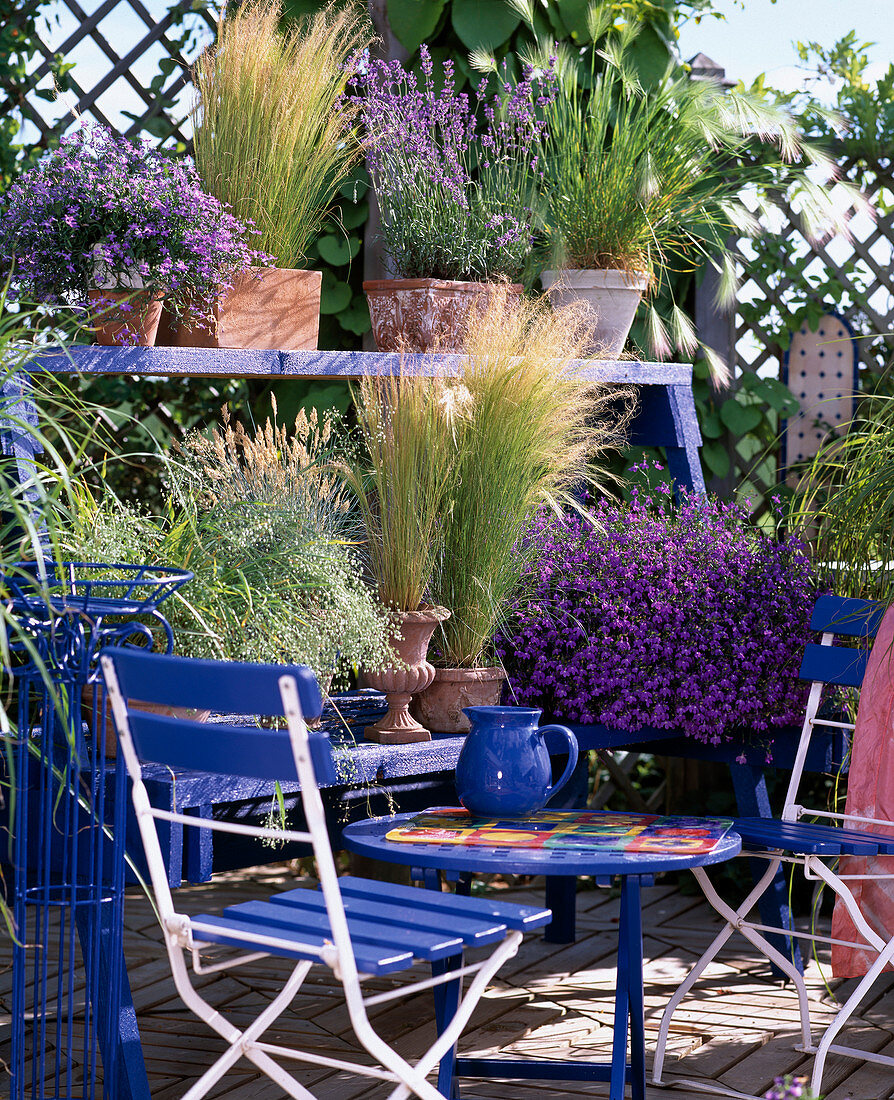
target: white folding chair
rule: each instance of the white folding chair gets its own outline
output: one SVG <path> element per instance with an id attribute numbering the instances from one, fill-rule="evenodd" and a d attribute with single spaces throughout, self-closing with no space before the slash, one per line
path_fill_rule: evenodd
<path id="1" fill-rule="evenodd" d="M 835 869 L 842 855 L 874 856 L 894 854 L 894 836 L 864 830 L 863 826 L 888 825 L 892 823 L 803 807 L 799 801 L 799 788 L 815 727 L 854 731 L 853 723 L 820 716 L 827 685 L 858 687 L 864 679 L 869 653 L 869 643 L 877 631 L 885 608 L 877 602 L 826 596 L 819 598 L 813 610 L 810 627 L 822 635 L 821 644 L 806 645 L 799 676 L 812 682 L 796 755 L 780 819 L 738 818 L 733 826 L 743 840 L 742 856 L 768 861 L 766 871 L 742 903 L 735 910 L 718 893 L 703 869 L 693 871 L 708 901 L 726 923 L 670 999 L 660 1025 L 652 1077 L 660 1085 L 671 1019 L 678 1005 L 734 932 L 738 931 L 794 982 L 799 1004 L 802 1043 L 796 1048 L 815 1055 L 811 1087 L 819 1095 L 827 1054 L 834 1052 L 894 1067 L 894 1058 L 864 1050 L 835 1044 L 834 1040 L 894 954 L 894 926 L 886 938 L 877 934 L 864 919 L 847 882 L 874 876 L 841 876 Z M 830 936 L 760 923 L 748 918 L 783 864 L 799 866 L 809 881 L 829 886 L 844 904 L 864 942 L 844 944 L 878 952 L 872 966 L 826 1028 L 818 1042 L 813 1041 L 808 994 L 803 977 L 793 961 L 768 942 L 763 933 L 775 933 L 818 942 L 833 943 Z M 856 647 L 834 644 L 836 636 L 861 641 Z M 817 824 L 821 817 L 837 824 Z M 716 1091 L 699 1082 L 703 1091 Z"/>
<path id="2" fill-rule="evenodd" d="M 229 1043 L 228 1048 L 187 1091 L 183 1100 L 199 1100 L 240 1058 L 248 1059 L 293 1098 L 314 1097 L 279 1061 L 293 1059 L 395 1083 L 389 1098 L 400 1100 L 413 1094 L 425 1100 L 443 1100 L 442 1094 L 426 1079 L 442 1058 L 452 1056 L 455 1043 L 494 974 L 517 951 L 524 931 L 549 922 L 548 910 L 336 875 L 318 783 L 336 779 L 328 737 L 307 731 L 302 713 L 319 714 L 321 697 L 313 675 L 307 668 L 197 661 L 117 647 L 103 651 L 101 665 L 126 766 L 133 783 L 133 799 L 175 985 L 185 1004 Z M 155 821 L 311 844 L 322 890 L 300 889 L 230 906 L 222 914 L 190 916 L 178 910 L 168 884 Z M 307 831 L 257 827 L 156 809 L 151 804 L 140 773 L 143 762 L 227 775 L 299 781 Z M 293 1001 L 314 963 L 329 967 L 341 983 L 351 1024 L 359 1042 L 379 1065 L 371 1066 L 263 1041 L 263 1035 Z M 279 992 L 247 1028 L 235 1027 L 192 986 L 187 958 L 198 975 L 245 964 L 273 955 L 297 961 Z M 413 1066 L 374 1031 L 366 1009 L 431 986 L 440 1000 L 440 1034 Z M 223 713 L 285 715 L 288 729 L 255 728 L 166 717 L 129 706 L 128 700 L 210 709 Z M 407 970 L 417 961 L 432 964 L 433 976 L 366 996 L 361 985 L 368 978 Z M 202 953 L 210 943 L 240 949 L 234 956 L 203 964 Z M 471 980 L 452 1017 L 442 1009 L 467 976 Z M 485 958 L 463 966 L 463 948 L 492 946 Z"/>

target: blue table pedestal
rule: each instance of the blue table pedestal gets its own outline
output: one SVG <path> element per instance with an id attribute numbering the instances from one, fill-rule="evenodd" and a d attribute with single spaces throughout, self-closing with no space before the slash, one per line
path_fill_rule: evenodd
<path id="1" fill-rule="evenodd" d="M 620 912 L 612 1056 L 610 1062 L 457 1057 L 455 1051 L 441 1062 L 438 1083 L 439 1090 L 452 1100 L 460 1098 L 457 1077 L 503 1078 L 552 1081 L 567 1080 L 610 1082 L 610 1100 L 624 1100 L 626 1084 L 630 1083 L 632 1100 L 645 1100 L 645 1054 L 642 943 L 641 887 L 653 885 L 653 877 L 629 874 L 621 878 Z M 436 1022 L 440 1033 L 452 1017 L 458 995 L 458 983 L 449 983 L 444 989 L 436 1006 Z M 469 892 L 467 879 L 464 892 Z"/>

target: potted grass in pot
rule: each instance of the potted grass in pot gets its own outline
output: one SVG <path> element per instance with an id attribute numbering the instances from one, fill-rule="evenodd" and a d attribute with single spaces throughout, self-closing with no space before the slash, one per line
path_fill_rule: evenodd
<path id="1" fill-rule="evenodd" d="M 712 80 L 694 80 L 674 64 L 654 85 L 645 86 L 637 74 L 632 48 L 641 27 L 631 21 L 614 30 L 610 6 L 593 4 L 588 14 L 589 38 L 602 46 L 590 51 L 589 65 L 562 45 L 541 41 L 536 52 L 541 65 L 556 56 L 557 94 L 546 109 L 547 129 L 543 184 L 546 239 L 543 285 L 556 303 L 582 299 L 591 317 L 590 354 L 605 358 L 619 358 L 642 296 L 648 295 L 645 329 L 651 354 L 662 360 L 676 350 L 688 356 L 699 346 L 691 320 L 673 300 L 672 277 L 707 265 L 719 271 L 719 299 L 729 306 L 736 298 L 737 278 L 730 240 L 760 231 L 760 224 L 742 199 L 750 189 L 769 207 L 769 195 L 797 192 L 806 235 L 814 239 L 823 223 L 847 230 L 817 175 L 834 178 L 827 157 L 804 142 L 794 118 L 785 110 L 746 90 L 728 90 Z M 725 367 L 710 349 L 703 349 L 714 374 L 723 374 Z M 671 301 L 662 317 L 655 305 L 660 292 Z M 820 169 L 810 179 L 806 169 Z"/>
<path id="2" fill-rule="evenodd" d="M 360 154 L 352 129 L 356 109 L 343 94 L 356 57 L 369 40 L 368 23 L 349 8 L 326 7 L 283 30 L 280 0 L 250 0 L 228 10 L 219 24 L 216 45 L 202 55 L 192 72 L 198 95 L 194 148 L 197 168 L 206 189 L 259 231 L 257 246 L 273 258 L 273 266 L 256 269 L 235 282 L 219 306 L 212 332 L 181 327 L 176 340 L 180 345 L 301 350 L 317 347 L 322 272 L 305 270 L 308 249 L 321 228 L 333 197 Z"/>
<path id="3" fill-rule="evenodd" d="M 452 617 L 439 625 L 432 646 L 435 675 L 432 684 L 413 699 L 413 713 L 429 728 L 457 734 L 470 729 L 463 707 L 498 704 L 505 675 L 494 649 L 494 637 L 505 621 L 524 575 L 531 567 L 532 544 L 526 535 L 539 508 L 557 503 L 571 487 L 600 478 L 595 461 L 600 451 L 623 435 L 624 405 L 618 394 L 581 379 L 573 367 L 588 333 L 579 306 L 553 310 L 545 299 L 524 298 L 514 309 L 506 309 L 507 287 L 496 290 L 485 312 L 471 319 L 460 378 L 441 380 L 451 418 L 444 424 L 446 449 L 453 445 L 454 454 L 440 536 L 438 560 L 430 586 L 431 600 L 450 608 Z"/>
<path id="4" fill-rule="evenodd" d="M 392 639 L 393 661 L 379 672 L 366 670 L 366 684 L 385 693 L 389 708 L 384 716 L 363 731 L 367 739 L 388 745 L 431 740 L 431 731 L 411 716 L 409 706 L 412 695 L 429 686 L 435 671 L 425 657 L 435 627 L 451 614 L 428 597 L 438 561 L 448 492 L 455 462 L 455 447 L 450 428 L 452 411 L 443 385 L 437 378 L 413 377 L 402 372 L 392 376 L 363 378 L 355 394 L 355 406 L 362 445 L 359 455 L 341 465 L 342 476 L 354 494 L 364 524 L 368 569 L 382 603 L 392 611 L 395 626 Z"/>
<path id="5" fill-rule="evenodd" d="M 424 44 L 420 49 L 420 75 L 405 71 L 398 62 L 371 61 L 355 82 L 365 135 L 367 161 L 379 206 L 385 254 L 396 277 L 364 281 L 378 351 L 456 350 L 461 347 L 470 314 L 487 299 L 493 280 L 512 283 L 512 296 L 520 294 L 531 255 L 534 196 L 539 175 L 538 152 L 543 136 L 542 106 L 549 94 L 551 75 L 535 76 L 531 71 L 512 87 L 501 73 L 485 75 L 474 94 L 461 93 L 451 60 L 437 68 Z"/>

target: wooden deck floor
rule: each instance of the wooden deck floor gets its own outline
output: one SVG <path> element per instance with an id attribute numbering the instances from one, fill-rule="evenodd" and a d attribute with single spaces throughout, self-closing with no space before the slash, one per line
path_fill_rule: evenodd
<path id="1" fill-rule="evenodd" d="M 529 937 L 481 1003 L 460 1045 L 467 1053 L 606 1059 L 610 1050 L 617 902 L 608 891 L 593 889 L 578 893 L 578 940 L 572 946 L 547 945 L 539 935 Z M 794 996 L 771 978 L 768 966 L 737 936 L 674 1018 L 666 1080 L 713 1081 L 735 1094 L 762 1095 L 776 1074 L 808 1068 L 811 1059 L 793 1050 L 798 1025 Z M 132 891 L 126 906 L 126 952 L 154 1100 L 178 1100 L 223 1044 L 182 1005 L 173 988 L 153 909 L 139 891 Z M 703 902 L 669 885 L 658 885 L 644 893 L 646 1029 L 649 1065 L 663 1005 L 683 975 L 709 941 L 720 921 Z M 318 968 L 269 1036 L 274 1041 L 293 1042 L 333 1056 L 352 1056 L 356 1046 L 332 976 Z M 205 996 L 239 1027 L 251 1021 L 278 985 L 280 962 L 268 962 L 198 979 Z M 192 912 L 213 910 L 247 897 L 296 885 L 290 866 L 280 865 L 218 876 L 212 883 L 180 890 L 177 901 Z M 372 1010 L 377 1028 L 410 1058 L 427 1046 L 432 1032 L 430 995 L 423 992 Z M 829 1061 L 825 1085 L 826 1100 L 886 1100 L 894 1096 L 894 1070 L 833 1056 Z M 566 1100 L 608 1096 L 605 1084 L 463 1081 L 462 1097 L 498 1100 Z M 846 1040 L 853 1045 L 894 1053 L 894 990 L 889 981 L 854 1023 Z M 376 1100 L 389 1094 L 388 1086 L 310 1067 L 297 1075 L 322 1100 Z M 281 1100 L 282 1092 L 245 1062 L 229 1073 L 210 1095 L 221 1100 Z M 815 962 L 809 966 L 809 985 L 819 1017 L 830 1012 L 830 997 Z M 706 1094 L 682 1083 L 670 1088 L 647 1088 L 648 1100 L 697 1100 Z M 542 902 L 542 889 L 512 889 L 504 897 Z M 0 1006 L 8 1011 L 8 970 L 0 975 Z M 0 1022 L 0 1040 L 8 1037 L 8 1016 Z M 8 1094 L 0 1068 L 0 1096 Z"/>
<path id="2" fill-rule="evenodd" d="M 528 937 L 517 958 L 504 967 L 467 1029 L 460 1049 L 483 1055 L 496 1052 L 550 1058 L 607 1058 L 610 1050 L 617 901 L 606 890 L 593 889 L 578 894 L 578 940 L 571 946 L 548 945 L 538 936 Z M 736 937 L 674 1018 L 666 1078 L 716 1081 L 730 1090 L 762 1095 L 776 1074 L 808 1067 L 810 1059 L 792 1049 L 798 1027 L 794 995 L 772 979 L 768 966 L 740 937 Z M 158 932 L 149 903 L 134 895 L 127 904 L 127 951 L 154 1100 L 178 1099 L 221 1044 L 179 1004 L 160 953 Z M 720 923 L 703 901 L 660 884 L 644 895 L 646 1028 L 649 1063 L 664 1003 Z M 355 1049 L 347 1017 L 331 979 L 320 971 L 277 1026 L 278 1037 L 341 1056 Z M 252 1018 L 276 983 L 277 962 L 261 967 L 204 978 L 204 993 L 238 1025 Z M 832 1056 L 824 1085 L 827 1100 L 882 1100 L 894 1096 L 894 1070 Z M 197 911 L 294 884 L 287 867 L 270 867 L 221 877 L 212 884 L 188 889 L 188 907 Z M 374 1022 L 408 1057 L 427 1046 L 432 1029 L 429 993 L 381 1006 Z M 462 1096 L 514 1100 L 607 1096 L 607 1085 L 472 1081 L 463 1084 Z M 850 1045 L 894 1051 L 894 984 L 888 982 L 851 1028 Z M 323 1100 L 386 1097 L 388 1087 L 309 1069 L 302 1079 Z M 237 1067 L 211 1095 L 228 1100 L 277 1100 L 283 1094 L 251 1068 Z M 819 1016 L 829 1012 L 830 997 L 815 962 L 809 965 L 810 988 Z M 683 1086 L 648 1089 L 649 1100 L 693 1100 L 706 1094 Z M 512 890 L 505 897 L 533 898 L 542 903 L 542 890 Z"/>

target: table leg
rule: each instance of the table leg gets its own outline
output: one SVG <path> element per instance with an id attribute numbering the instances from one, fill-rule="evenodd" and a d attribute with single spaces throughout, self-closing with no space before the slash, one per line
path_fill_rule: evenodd
<path id="1" fill-rule="evenodd" d="M 630 1080 L 633 1100 L 645 1100 L 645 1050 L 643 984 L 643 955 L 640 880 L 639 876 L 625 876 L 622 881 L 622 907 L 620 935 L 627 939 L 629 1017 L 630 1021 Z"/>
<path id="2" fill-rule="evenodd" d="M 628 1026 L 630 1015 L 630 975 L 631 961 L 630 952 L 631 940 L 628 934 L 628 876 L 623 876 L 621 882 L 621 896 L 616 974 L 616 986 L 610 1082 L 610 1100 L 624 1100 L 625 1086 L 627 1070 Z"/>
<path id="3" fill-rule="evenodd" d="M 573 877 L 552 875 L 546 877 L 545 905 L 553 911 L 552 921 L 544 928 L 544 940 L 549 943 L 560 944 L 574 943 L 576 936 L 576 895 L 577 879 Z"/>

